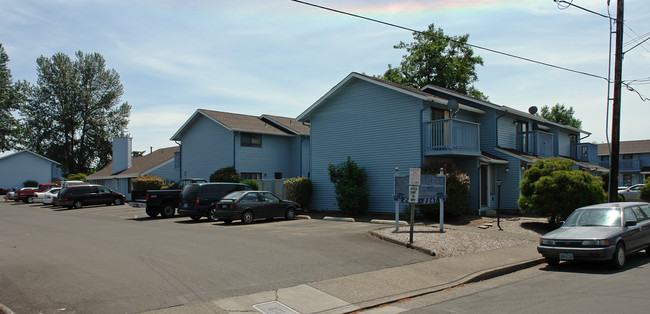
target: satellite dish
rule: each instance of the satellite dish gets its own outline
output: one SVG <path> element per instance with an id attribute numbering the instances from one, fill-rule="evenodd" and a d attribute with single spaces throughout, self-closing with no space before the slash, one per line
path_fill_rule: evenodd
<path id="1" fill-rule="evenodd" d="M 537 113 L 538 109 L 536 106 L 531 106 L 528 111 L 531 115 L 535 115 Z"/>
<path id="2" fill-rule="evenodd" d="M 459 105 L 456 99 L 450 99 L 447 104 L 448 108 L 452 111 L 458 111 L 459 109 Z"/>

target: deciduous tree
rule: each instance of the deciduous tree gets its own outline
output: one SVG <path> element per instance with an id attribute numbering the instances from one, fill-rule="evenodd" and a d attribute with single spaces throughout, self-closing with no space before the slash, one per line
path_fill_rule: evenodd
<path id="1" fill-rule="evenodd" d="M 487 100 L 487 96 L 476 89 L 472 84 L 477 81 L 476 66 L 483 65 L 483 59 L 479 56 L 475 56 L 471 47 L 467 45 L 468 35 L 452 37 L 445 35 L 441 28 L 435 28 L 434 24 L 430 24 L 425 32 L 413 32 L 414 42 L 410 43 L 401 42 L 393 47 L 397 49 L 405 49 L 407 54 L 402 57 L 402 61 L 398 67 L 392 67 L 389 63 L 387 72 L 377 77 L 392 82 L 416 88 L 421 88 L 429 84 L 442 87 L 480 99 Z"/>
<path id="2" fill-rule="evenodd" d="M 104 165 L 110 160 L 112 151 L 112 138 L 126 133 L 131 107 L 126 103 L 121 103 L 120 99 L 123 94 L 123 87 L 118 73 L 112 69 L 106 69 L 105 59 L 98 53 L 85 54 L 80 51 L 75 54 L 75 60 L 63 53 L 57 53 L 50 58 L 42 56 L 37 59 L 38 82 L 32 87 L 28 103 L 21 108 L 24 130 L 23 140 L 27 148 L 61 162 L 63 173 L 88 173 L 94 168 Z"/>
<path id="3" fill-rule="evenodd" d="M 8 151 L 16 148 L 20 125 L 14 114 L 24 100 L 23 86 L 24 88 L 26 83 L 13 83 L 11 72 L 8 67 L 9 57 L 6 53 L 1 43 L 0 45 L 0 152 Z"/>
<path id="4" fill-rule="evenodd" d="M 558 103 L 552 107 L 544 106 L 541 108 L 540 115 L 547 120 L 551 121 L 565 125 L 570 126 L 577 128 L 581 128 L 582 121 L 574 117 L 574 111 L 573 107 L 566 108 L 565 105 L 561 105 Z"/>

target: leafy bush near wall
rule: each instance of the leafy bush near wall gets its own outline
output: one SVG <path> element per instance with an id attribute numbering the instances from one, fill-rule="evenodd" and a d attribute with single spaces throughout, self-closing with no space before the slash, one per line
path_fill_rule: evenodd
<path id="1" fill-rule="evenodd" d="M 339 207 L 344 213 L 351 214 L 361 214 L 366 211 L 369 205 L 369 190 L 366 184 L 367 176 L 365 169 L 360 167 L 348 156 L 347 160 L 337 165 L 329 164 L 328 170 L 330 177 L 330 181 L 334 183 L 337 203 Z"/>
<path id="2" fill-rule="evenodd" d="M 447 198 L 444 203 L 444 208 L 445 216 L 456 217 L 467 213 L 470 196 L 470 180 L 468 175 L 458 170 L 454 164 L 447 164 L 441 161 L 433 161 L 422 166 L 421 172 L 424 174 L 439 175 L 441 167 L 443 169 L 446 180 L 446 188 Z M 428 205 L 419 205 L 419 214 L 426 218 L 437 219 L 439 216 L 440 203 Z"/>
<path id="3" fill-rule="evenodd" d="M 647 202 L 650 202 L 650 178 L 646 178 L 644 181 L 644 185 L 640 190 L 640 195 L 639 197 L 643 200 Z"/>
<path id="4" fill-rule="evenodd" d="M 28 180 L 23 183 L 23 187 L 38 187 L 39 183 L 35 180 Z"/>
<path id="5" fill-rule="evenodd" d="M 313 186 L 312 182 L 309 178 L 303 177 L 296 177 L 284 181 L 283 186 L 284 184 L 285 195 L 288 200 L 291 200 L 299 203 L 303 209 L 310 209 L 311 203 L 311 199 L 313 191 Z"/>
<path id="6" fill-rule="evenodd" d="M 210 182 L 231 182 L 236 183 L 240 182 L 240 178 L 238 173 L 234 166 L 229 166 L 231 167 L 227 167 L 216 170 L 215 172 L 210 175 Z"/>
<path id="7" fill-rule="evenodd" d="M 75 173 L 77 174 L 72 174 L 68 175 L 67 180 L 70 181 L 84 181 L 85 183 L 87 175 L 83 173 Z"/>
<path id="8" fill-rule="evenodd" d="M 154 175 L 145 175 L 132 179 L 133 190 L 159 190 L 164 184 L 164 180 Z"/>
<path id="9" fill-rule="evenodd" d="M 244 180 L 239 183 L 244 184 L 245 184 L 252 188 L 254 190 L 259 190 L 259 185 L 256 181 L 248 179 L 249 180 Z"/>

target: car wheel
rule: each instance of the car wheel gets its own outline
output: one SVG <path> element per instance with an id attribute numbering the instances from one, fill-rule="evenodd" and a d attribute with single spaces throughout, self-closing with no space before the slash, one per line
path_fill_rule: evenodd
<path id="1" fill-rule="evenodd" d="M 252 223 L 254 219 L 253 212 L 249 210 L 246 210 L 242 215 L 241 220 L 243 224 L 248 224 Z"/>
<path id="2" fill-rule="evenodd" d="M 114 205 L 118 206 L 123 204 L 123 202 L 121 198 L 116 198 L 115 200 L 114 198 L 113 205 Z"/>
<path id="3" fill-rule="evenodd" d="M 83 207 L 83 205 L 82 201 L 78 200 L 76 200 L 75 202 L 74 200 L 73 206 L 75 209 L 79 209 Z"/>
<path id="4" fill-rule="evenodd" d="M 547 257 L 546 256 L 545 260 L 547 264 L 551 266 L 555 266 L 559 265 L 560 261 L 559 258 Z"/>
<path id="5" fill-rule="evenodd" d="M 217 216 L 216 209 L 217 211 L 216 207 L 213 207 L 208 210 L 208 215 L 207 217 L 209 221 L 215 222 L 217 221 L 219 217 Z"/>
<path id="6" fill-rule="evenodd" d="M 165 218 L 169 218 L 174 216 L 175 212 L 175 209 L 173 205 L 168 203 L 166 204 L 165 204 L 160 212 L 161 216 Z"/>
<path id="7" fill-rule="evenodd" d="M 34 203 L 34 196 L 28 196 L 26 199 L 26 203 Z"/>
<path id="8" fill-rule="evenodd" d="M 286 219 L 290 220 L 294 220 L 296 217 L 296 213 L 294 208 L 290 207 L 291 208 L 288 208 L 285 215 Z"/>
<path id="9" fill-rule="evenodd" d="M 155 210 L 147 208 L 146 211 L 147 215 L 153 218 L 154 217 L 155 217 L 160 213 L 156 210 Z"/>
<path id="10" fill-rule="evenodd" d="M 193 215 L 189 217 L 194 221 L 199 221 L 201 218 L 202 217 L 197 215 Z"/>
<path id="11" fill-rule="evenodd" d="M 625 248 L 623 244 L 622 243 L 618 243 L 616 247 L 615 252 L 613 258 L 611 262 L 613 267 L 617 269 L 619 269 L 623 268 L 626 260 L 625 252 Z"/>
<path id="12" fill-rule="evenodd" d="M 650 246 L 648 246 L 645 250 L 645 255 L 648 257 L 650 257 Z"/>

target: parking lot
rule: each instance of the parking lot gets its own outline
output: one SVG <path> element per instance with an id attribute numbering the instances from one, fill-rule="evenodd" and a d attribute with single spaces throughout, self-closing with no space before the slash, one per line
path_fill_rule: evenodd
<path id="1" fill-rule="evenodd" d="M 18 313 L 53 313 L 140 312 L 196 303 L 290 286 L 429 260 L 431 256 L 378 240 L 368 235 L 369 230 L 386 227 L 372 224 L 317 220 L 288 220 L 257 221 L 249 225 L 216 223 L 203 220 L 196 222 L 187 217 L 149 219 L 143 209 L 135 209 L 128 206 L 92 206 L 70 210 L 40 205 L 9 202 L 0 202 L 0 301 Z"/>

